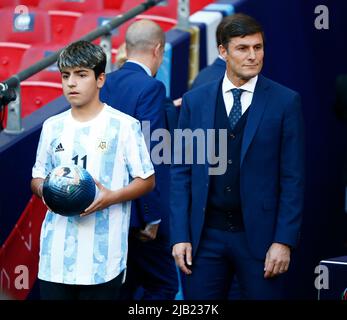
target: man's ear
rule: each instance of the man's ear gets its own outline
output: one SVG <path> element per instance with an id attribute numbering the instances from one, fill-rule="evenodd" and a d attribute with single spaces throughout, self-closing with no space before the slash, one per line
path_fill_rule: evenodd
<path id="1" fill-rule="evenodd" d="M 160 55 L 161 55 L 161 44 L 159 43 L 155 46 L 154 50 L 154 54 L 156 57 Z"/>
<path id="2" fill-rule="evenodd" d="M 228 53 L 227 50 L 223 45 L 219 45 L 218 48 L 219 53 L 225 60 Z"/>
<path id="3" fill-rule="evenodd" d="M 102 88 L 106 80 L 106 74 L 104 73 L 102 73 L 98 76 L 97 81 L 97 88 L 100 89 Z"/>

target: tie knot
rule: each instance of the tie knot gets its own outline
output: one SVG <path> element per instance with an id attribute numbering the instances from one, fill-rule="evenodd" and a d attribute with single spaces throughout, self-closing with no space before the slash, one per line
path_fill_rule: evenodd
<path id="1" fill-rule="evenodd" d="M 235 100 L 239 100 L 241 95 L 242 94 L 244 90 L 243 89 L 233 88 L 235 89 L 231 89 L 233 96 Z"/>

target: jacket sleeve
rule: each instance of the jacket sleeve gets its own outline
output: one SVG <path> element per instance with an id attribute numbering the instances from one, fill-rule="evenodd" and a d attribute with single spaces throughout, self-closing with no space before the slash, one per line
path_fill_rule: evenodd
<path id="1" fill-rule="evenodd" d="M 299 95 L 295 95 L 289 102 L 286 108 L 283 123 L 280 156 L 280 190 L 279 207 L 274 242 L 284 243 L 292 247 L 297 245 L 301 225 L 304 200 L 304 139 L 303 118 L 301 108 L 301 104 Z"/>
<path id="2" fill-rule="evenodd" d="M 144 132 L 146 143 L 150 142 L 148 146 L 150 151 L 160 142 L 157 141 L 152 141 L 151 136 L 154 130 L 161 128 L 165 128 L 165 87 L 160 81 L 151 81 L 140 94 L 136 108 L 135 118 L 141 122 L 143 132 Z M 161 211 L 162 211 L 160 192 L 160 182 L 159 184 L 160 172 L 163 168 L 162 165 L 158 165 L 152 160 L 156 176 L 156 185 L 153 191 L 136 200 L 136 205 L 138 217 L 144 225 L 151 222 L 162 219 Z M 143 123 L 147 120 L 147 124 Z"/>
<path id="3" fill-rule="evenodd" d="M 184 143 L 182 143 L 182 148 L 173 153 L 173 157 L 170 174 L 170 241 L 171 245 L 182 242 L 190 242 L 190 233 L 189 224 L 190 218 L 191 196 L 191 167 L 189 164 L 185 164 L 184 151 Z M 190 115 L 189 108 L 186 96 L 183 96 L 183 100 L 181 108 L 178 126 L 179 129 L 190 129 Z M 178 163 L 177 159 L 182 159 L 182 163 Z M 179 146 L 179 143 L 175 144 Z"/>

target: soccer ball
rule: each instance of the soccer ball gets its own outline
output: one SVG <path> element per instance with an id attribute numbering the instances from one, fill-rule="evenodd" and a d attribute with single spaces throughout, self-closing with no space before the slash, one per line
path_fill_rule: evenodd
<path id="1" fill-rule="evenodd" d="M 54 212 L 64 216 L 68 216 L 79 215 L 92 203 L 95 197 L 96 189 L 95 183 L 91 175 L 84 168 L 74 165 L 68 165 L 64 166 L 59 166 L 53 169 L 46 177 L 43 184 L 43 197 L 47 206 Z"/>

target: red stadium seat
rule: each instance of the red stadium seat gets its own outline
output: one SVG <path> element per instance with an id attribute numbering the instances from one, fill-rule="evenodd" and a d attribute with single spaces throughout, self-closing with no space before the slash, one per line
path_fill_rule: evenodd
<path id="1" fill-rule="evenodd" d="M 22 118 L 29 115 L 40 108 L 44 105 L 57 98 L 63 94 L 62 86 L 61 84 L 39 81 L 22 81 L 21 84 L 21 107 L 22 105 L 21 116 Z M 7 126 L 7 120 L 8 108 L 3 109 L 3 115 L 0 113 L 2 120 L 3 118 L 2 124 L 4 128 Z"/>
<path id="2" fill-rule="evenodd" d="M 32 7 L 37 7 L 40 1 L 41 0 L 0 0 L 0 9 L 6 7 L 14 7 L 18 5 L 24 5 Z"/>
<path id="3" fill-rule="evenodd" d="M 40 45 L 38 46 L 33 46 L 26 51 L 23 56 L 21 61 L 20 70 L 21 71 L 27 68 L 60 49 L 61 47 L 58 45 Z M 45 81 L 57 83 L 61 84 L 61 75 L 56 65 L 55 64 L 37 73 L 27 80 L 34 81 Z"/>
<path id="4" fill-rule="evenodd" d="M 19 6 L 20 5 L 25 5 L 31 7 L 37 7 L 39 5 L 40 1 L 40 0 L 21 0 L 17 0 Z M 41 0 L 41 1 L 45 1 L 43 0 Z"/>
<path id="5" fill-rule="evenodd" d="M 0 11 L 1 30 L 0 35 L 0 41 L 5 42 L 13 42 L 30 44 L 47 43 L 51 41 L 50 28 L 50 23 L 48 13 L 44 11 L 38 10 L 30 10 L 28 15 L 23 15 L 14 13 L 13 9 L 6 9 Z"/>
<path id="6" fill-rule="evenodd" d="M 42 81 L 23 81 L 20 85 L 21 94 L 22 102 L 22 118 L 26 117 L 46 104 L 57 98 L 63 94 L 63 89 L 61 84 Z M 4 110 L 2 126 L 5 128 L 7 124 L 7 120 L 8 108 L 5 108 Z"/>
<path id="7" fill-rule="evenodd" d="M 177 16 L 177 4 L 178 0 L 167 0 L 166 2 L 167 4 L 164 2 L 162 6 L 158 5 L 144 12 L 145 14 L 154 15 L 164 16 L 170 18 L 176 18 Z M 123 2 L 122 9 L 125 12 L 139 5 L 144 2 L 141 0 L 127 0 Z"/>
<path id="8" fill-rule="evenodd" d="M 0 42 L 0 82 L 5 80 L 17 72 L 21 63 L 21 59 L 24 54 L 31 46 L 27 44 L 15 43 L 4 42 Z"/>
<path id="9" fill-rule="evenodd" d="M 213 0 L 191 0 L 190 3 L 190 15 L 191 15 L 196 12 L 202 9 L 209 4 L 216 2 Z"/>
<path id="10" fill-rule="evenodd" d="M 104 6 L 103 1 L 97 0 L 86 0 L 82 1 L 78 0 L 68 0 L 70 1 L 62 0 L 48 0 L 44 1 L 40 1 L 39 8 L 47 10 L 62 10 L 80 12 L 90 12 L 99 11 L 104 9 Z"/>
<path id="11" fill-rule="evenodd" d="M 63 94 L 62 88 L 61 84 L 54 83 L 41 81 L 22 81 L 21 84 L 22 109 L 22 118 L 30 114 L 49 102 L 57 98 Z"/>
<path id="12" fill-rule="evenodd" d="M 12 7 L 17 5 L 17 1 L 19 0 L 0 0 L 0 9 L 7 7 Z"/>
<path id="13" fill-rule="evenodd" d="M 177 20 L 172 18 L 163 17 L 154 15 L 147 15 L 143 14 L 145 15 L 137 15 L 135 18 L 135 20 L 139 20 L 146 19 L 156 22 L 165 32 L 171 29 L 177 25 Z"/>
<path id="14" fill-rule="evenodd" d="M 75 25 L 75 29 L 73 34 L 70 41 L 75 41 L 84 35 L 101 26 L 104 22 L 116 17 L 114 11 L 109 10 L 96 13 L 86 13 L 81 16 L 77 21 Z M 167 31 L 174 27 L 177 23 L 175 19 L 157 16 L 149 15 L 138 15 L 137 17 L 125 23 L 115 30 L 112 37 L 112 62 L 115 63 L 117 49 L 125 40 L 125 36 L 127 29 L 131 23 L 137 20 L 142 19 L 149 19 L 158 23 L 162 27 L 164 31 Z M 100 38 L 94 42 L 98 45 L 100 42 Z"/>
<path id="15" fill-rule="evenodd" d="M 113 9 L 120 10 L 124 1 L 128 1 L 126 0 L 105 0 L 103 1 L 104 5 L 104 9 Z"/>
<path id="16" fill-rule="evenodd" d="M 164 1 L 162 5 L 158 5 L 146 11 L 145 14 L 152 15 L 157 15 L 165 17 L 177 19 L 177 8 L 178 0 L 168 0 Z M 208 4 L 214 2 L 213 0 L 190 0 L 190 15 L 197 11 L 201 9 Z M 144 2 L 141 0 L 124 0 L 122 7 L 122 11 L 127 11 L 132 8 Z"/>
<path id="17" fill-rule="evenodd" d="M 80 17 L 82 13 L 71 11 L 54 10 L 50 10 L 48 13 L 50 17 L 51 33 L 52 39 L 52 43 L 57 44 L 66 44 L 69 42 L 75 26 L 76 22 Z"/>
<path id="18" fill-rule="evenodd" d="M 116 17 L 114 11 L 110 10 L 96 13 L 86 13 L 81 16 L 76 23 L 73 35 L 72 36 L 71 41 L 75 41 L 87 33 L 99 27 L 104 23 Z M 125 38 L 125 34 L 128 27 L 130 23 L 131 23 L 135 20 L 133 19 L 128 21 L 123 24 L 118 28 L 113 31 L 112 42 L 112 48 L 117 49 L 120 45 L 120 44 L 124 42 Z M 94 42 L 99 44 L 101 39 L 99 39 Z"/>

